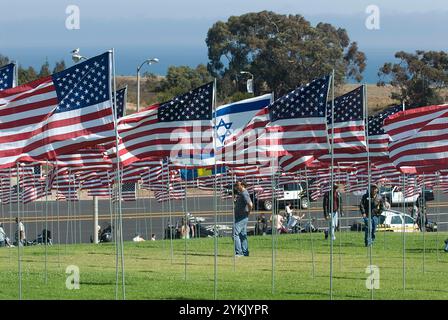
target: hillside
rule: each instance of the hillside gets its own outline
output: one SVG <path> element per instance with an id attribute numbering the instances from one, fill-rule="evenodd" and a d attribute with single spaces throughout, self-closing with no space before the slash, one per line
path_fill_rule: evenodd
<path id="1" fill-rule="evenodd" d="M 369 111 L 370 114 L 379 111 L 392 104 L 400 103 L 391 99 L 390 96 L 393 89 L 391 86 L 379 87 L 375 84 L 367 84 L 367 92 Z M 127 112 L 128 114 L 136 112 L 137 88 L 137 81 L 135 76 L 117 76 L 117 89 L 128 85 L 128 95 Z M 155 94 L 149 90 L 146 84 L 147 80 L 143 78 L 141 80 L 141 108 L 155 102 L 156 100 Z M 346 84 L 340 89 L 336 90 L 335 94 L 336 96 L 350 91 L 358 86 L 358 84 Z M 156 81 L 161 79 L 163 77 L 159 77 Z"/>

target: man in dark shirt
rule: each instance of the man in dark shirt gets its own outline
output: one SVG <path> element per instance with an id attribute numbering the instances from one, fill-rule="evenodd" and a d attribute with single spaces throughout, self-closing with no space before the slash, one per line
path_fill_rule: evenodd
<path id="1" fill-rule="evenodd" d="M 378 187 L 375 185 L 370 185 L 370 192 L 366 192 L 363 196 L 360 203 L 359 207 L 365 224 L 365 247 L 372 245 L 375 239 L 375 233 L 378 222 L 379 217 L 384 209 L 384 202 L 381 196 L 378 192 Z M 369 225 L 369 203 L 370 205 L 370 211 L 371 217 L 370 221 L 371 225 Z M 371 229 L 370 235 L 369 233 L 369 229 Z"/>
<path id="2" fill-rule="evenodd" d="M 334 240 L 336 239 L 335 235 L 335 231 L 338 227 L 338 215 L 343 216 L 343 205 L 341 192 L 339 185 L 334 185 L 333 190 L 333 209 L 331 206 L 330 191 L 328 191 L 324 194 L 323 203 L 323 209 L 325 221 L 331 219 L 330 222 L 329 229 L 331 232 L 332 239 Z M 328 237 L 329 231 L 325 231 L 325 239 L 329 238 Z"/>
<path id="3" fill-rule="evenodd" d="M 247 237 L 247 228 L 248 218 L 249 214 L 252 209 L 253 205 L 248 192 L 246 189 L 246 183 L 243 181 L 238 181 L 235 185 L 235 189 L 237 192 L 234 202 L 234 215 L 235 219 L 234 230 L 234 236 L 235 254 L 237 257 L 244 256 L 249 256 L 248 244 Z"/>

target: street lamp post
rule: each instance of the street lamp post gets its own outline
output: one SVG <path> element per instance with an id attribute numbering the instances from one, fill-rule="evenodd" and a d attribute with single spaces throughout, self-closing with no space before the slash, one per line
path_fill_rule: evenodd
<path id="1" fill-rule="evenodd" d="M 250 88 L 247 84 L 247 91 L 250 93 L 254 94 L 254 75 L 251 73 L 247 71 L 240 71 L 240 74 L 246 74 L 250 76 L 251 77 L 250 81 L 251 79 L 251 86 Z"/>
<path id="2" fill-rule="evenodd" d="M 137 69 L 137 112 L 139 112 L 140 106 L 140 69 L 146 64 L 150 65 L 154 63 L 158 63 L 160 59 L 156 58 L 152 58 L 146 60 L 142 63 L 140 65 Z"/>

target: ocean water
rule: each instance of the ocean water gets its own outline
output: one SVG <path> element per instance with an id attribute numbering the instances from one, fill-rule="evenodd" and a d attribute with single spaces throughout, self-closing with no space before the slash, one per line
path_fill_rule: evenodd
<path id="1" fill-rule="evenodd" d="M 161 75 L 166 75 L 168 67 L 172 65 L 177 66 L 186 65 L 191 67 L 195 67 L 199 64 L 207 64 L 208 60 L 206 45 L 201 46 L 184 46 L 154 47 L 150 45 L 138 47 L 122 46 L 114 48 L 116 57 L 116 71 L 117 75 L 136 75 L 136 69 L 145 59 L 155 57 L 159 58 L 160 62 L 149 66 L 144 66 L 141 71 L 142 73 L 146 71 Z M 67 66 L 71 66 L 73 63 L 71 59 L 71 47 L 62 47 L 28 48 L 0 48 L 0 53 L 7 56 L 11 59 L 16 60 L 24 67 L 32 66 L 38 71 L 41 65 L 47 60 L 52 68 L 56 61 L 65 60 Z M 394 51 L 387 52 L 387 50 L 379 51 L 365 51 L 367 58 L 367 64 L 365 72 L 363 74 L 365 83 L 376 83 L 378 79 L 377 73 L 379 68 L 386 62 L 394 61 Z M 93 48 L 85 47 L 81 49 L 81 54 L 87 57 L 102 53 L 110 48 Z"/>

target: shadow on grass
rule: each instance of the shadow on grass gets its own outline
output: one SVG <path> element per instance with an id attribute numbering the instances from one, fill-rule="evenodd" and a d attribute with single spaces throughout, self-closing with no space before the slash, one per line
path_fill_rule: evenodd
<path id="1" fill-rule="evenodd" d="M 406 252 L 413 253 L 422 253 L 423 255 L 423 252 L 428 253 L 432 253 L 443 252 L 443 249 L 432 249 L 428 248 L 424 250 L 422 248 L 418 248 L 412 249 L 412 248 L 410 249 L 406 249 Z"/>
<path id="2" fill-rule="evenodd" d="M 323 300 L 328 299 L 329 299 L 329 294 L 313 292 L 291 292 L 289 291 L 284 293 L 288 295 L 301 296 L 307 296 L 305 297 L 313 296 L 318 297 Z"/>
<path id="3" fill-rule="evenodd" d="M 115 282 L 103 282 L 87 281 L 80 281 L 80 285 L 87 285 L 104 286 L 115 285 Z"/>
<path id="4" fill-rule="evenodd" d="M 187 251 L 187 256 L 199 256 L 208 257 L 212 257 L 216 256 L 214 254 L 204 253 L 188 253 Z M 218 254 L 217 256 L 223 258 L 225 257 L 230 258 L 233 256 L 229 255 Z M 184 255 L 184 252 L 180 252 L 178 253 Z"/>

